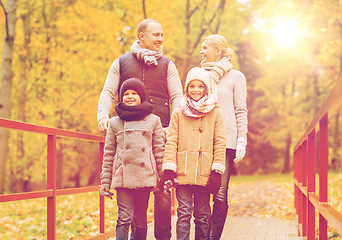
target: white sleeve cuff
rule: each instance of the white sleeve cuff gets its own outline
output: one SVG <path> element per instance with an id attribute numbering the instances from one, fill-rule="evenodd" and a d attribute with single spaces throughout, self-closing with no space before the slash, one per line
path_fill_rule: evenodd
<path id="1" fill-rule="evenodd" d="M 221 173 L 222 174 L 224 173 L 225 169 L 225 165 L 220 163 L 213 163 L 212 166 L 212 171 L 217 171 Z"/>
<path id="2" fill-rule="evenodd" d="M 164 172 L 166 170 L 173 170 L 171 171 L 176 172 L 177 170 L 177 165 L 173 163 L 167 162 L 168 163 L 163 163 L 162 166 L 162 171 Z"/>

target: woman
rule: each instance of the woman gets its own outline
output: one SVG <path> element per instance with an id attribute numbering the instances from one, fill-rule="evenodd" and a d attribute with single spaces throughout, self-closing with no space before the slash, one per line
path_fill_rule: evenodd
<path id="1" fill-rule="evenodd" d="M 228 186 L 231 172 L 234 162 L 238 162 L 244 158 L 246 152 L 247 138 L 247 112 L 246 99 L 247 95 L 246 90 L 246 78 L 242 72 L 232 69 L 232 50 L 228 48 L 227 40 L 221 35 L 215 34 L 209 36 L 203 40 L 202 49 L 200 53 L 202 57 L 201 67 L 209 71 L 211 79 L 211 86 L 213 93 L 217 92 L 218 103 L 223 112 L 225 123 L 227 140 L 226 143 L 226 169 L 222 177 L 222 183 L 218 193 L 214 194 L 213 199 L 214 203 L 213 210 L 210 221 L 211 226 L 210 233 L 210 239 L 220 239 L 227 215 L 228 209 Z"/>

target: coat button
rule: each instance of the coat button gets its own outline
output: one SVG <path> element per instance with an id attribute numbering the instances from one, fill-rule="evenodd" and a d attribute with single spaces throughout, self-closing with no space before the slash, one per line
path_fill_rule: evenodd
<path id="1" fill-rule="evenodd" d="M 142 136 L 146 136 L 146 131 L 143 131 L 142 134 Z"/>
<path id="2" fill-rule="evenodd" d="M 203 130 L 203 128 L 200 127 L 199 130 L 200 134 Z"/>
<path id="3" fill-rule="evenodd" d="M 130 149 L 130 146 L 128 145 L 126 145 L 125 149 L 128 150 Z"/>
<path id="4" fill-rule="evenodd" d="M 124 161 L 124 165 L 128 165 L 130 163 L 128 161 Z"/>
<path id="5" fill-rule="evenodd" d="M 145 152 L 145 148 L 143 146 L 141 149 L 142 152 Z"/>
<path id="6" fill-rule="evenodd" d="M 144 167 L 145 163 L 144 165 L 144 162 L 141 162 L 140 165 L 142 167 Z"/>

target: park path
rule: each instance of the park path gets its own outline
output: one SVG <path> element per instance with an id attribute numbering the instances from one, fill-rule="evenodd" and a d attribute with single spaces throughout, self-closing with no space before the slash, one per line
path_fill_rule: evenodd
<path id="1" fill-rule="evenodd" d="M 293 182 L 285 181 L 275 181 L 271 174 L 270 178 L 254 181 L 243 181 L 245 182 L 234 181 L 234 176 L 232 177 L 229 192 L 229 215 L 240 216 L 270 217 L 277 217 L 289 219 L 295 218 L 293 186 Z"/>
<path id="2" fill-rule="evenodd" d="M 300 239 L 297 235 L 297 227 L 295 217 L 295 210 L 293 204 L 293 183 L 288 181 L 275 181 L 272 177 L 260 180 L 239 182 L 234 180 L 232 176 L 229 192 L 229 196 L 230 208 L 223 234 L 221 240 L 266 240 L 270 239 L 275 240 L 296 240 Z M 172 217 L 172 240 L 176 239 L 176 231 L 175 229 L 177 216 Z M 153 223 L 149 224 L 148 239 L 153 239 Z M 194 225 L 192 220 L 192 226 L 190 236 L 194 240 Z"/>

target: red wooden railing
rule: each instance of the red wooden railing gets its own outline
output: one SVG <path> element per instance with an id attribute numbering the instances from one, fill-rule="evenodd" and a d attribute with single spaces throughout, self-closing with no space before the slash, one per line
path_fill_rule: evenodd
<path id="1" fill-rule="evenodd" d="M 328 240 L 327 227 L 328 222 L 342 235 L 342 214 L 328 204 L 328 154 L 329 150 L 328 139 L 328 120 L 338 113 L 342 108 L 342 79 L 340 79 L 316 114 L 314 118 L 308 127 L 305 133 L 300 139 L 294 149 L 294 188 L 296 213 L 298 217 L 299 229 L 299 233 L 304 239 L 315 240 L 315 209 L 319 214 L 319 240 Z M 316 174 L 315 170 L 316 162 L 316 150 L 320 153 L 318 154 L 319 168 L 319 192 L 317 196 L 315 186 L 315 180 Z M 316 149 L 316 140 L 318 140 L 318 145 Z"/>
<path id="2" fill-rule="evenodd" d="M 97 186 L 84 187 L 65 189 L 56 189 L 56 137 L 72 138 L 86 141 L 99 142 L 99 164 L 102 165 L 103 151 L 105 137 L 94 135 L 60 129 L 47 127 L 31 124 L 0 118 L 0 127 L 15 130 L 25 131 L 43 134 L 47 135 L 47 189 L 43 191 L 30 192 L 0 195 L 0 202 L 5 202 L 39 198 L 47 198 L 47 239 L 52 240 L 56 239 L 56 196 L 99 191 L 99 187 Z M 104 197 L 100 196 L 99 195 L 100 217 L 99 229 L 100 234 L 92 239 L 103 239 L 106 237 L 115 235 L 115 230 L 105 232 L 105 204 Z"/>
<path id="3" fill-rule="evenodd" d="M 65 189 L 56 189 L 56 137 L 72 138 L 86 141 L 99 142 L 99 158 L 100 170 L 102 166 L 104 142 L 105 137 L 96 135 L 87 134 L 55 128 L 47 127 L 31 124 L 0 118 L 0 128 L 5 128 L 15 130 L 33 132 L 47 135 L 47 189 L 43 191 L 30 192 L 0 195 L 0 202 L 6 202 L 40 198 L 47 198 L 47 239 L 52 240 L 56 239 L 56 196 L 99 191 L 99 186 L 82 187 Z M 99 218 L 100 216 L 99 227 L 99 235 L 88 239 L 89 240 L 105 239 L 108 237 L 115 236 L 115 230 L 112 230 L 105 232 L 105 198 L 99 195 L 99 207 L 100 211 Z M 174 187 L 171 192 L 172 194 L 171 200 L 172 210 L 172 215 L 175 215 L 176 211 L 176 206 Z"/>

